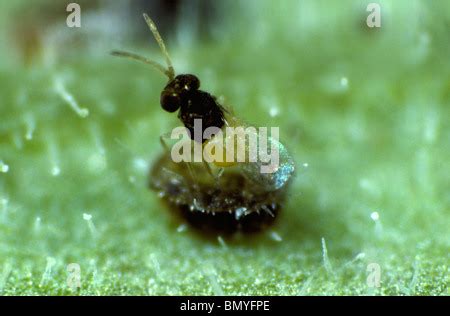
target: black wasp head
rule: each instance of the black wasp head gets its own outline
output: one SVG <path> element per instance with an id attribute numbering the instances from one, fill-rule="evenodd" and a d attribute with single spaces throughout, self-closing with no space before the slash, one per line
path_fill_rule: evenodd
<path id="1" fill-rule="evenodd" d="M 200 87 L 200 82 L 198 78 L 194 75 L 188 74 L 180 74 L 182 75 L 177 75 L 174 79 L 169 81 L 169 82 L 161 93 L 160 100 L 161 107 L 168 112 L 174 112 L 178 110 L 181 106 L 187 95 L 192 92 L 196 90 Z"/>

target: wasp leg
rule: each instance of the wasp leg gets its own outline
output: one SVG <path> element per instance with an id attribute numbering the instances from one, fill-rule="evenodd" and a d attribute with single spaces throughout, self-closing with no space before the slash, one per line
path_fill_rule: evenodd
<path id="1" fill-rule="evenodd" d="M 215 173 L 212 169 L 209 163 L 203 160 L 203 162 L 204 166 L 207 171 L 208 175 L 214 180 L 216 186 L 218 187 L 220 184 L 220 178 L 221 178 L 224 171 L 224 168 L 222 167 L 218 168 L 217 172 Z"/>
<path id="2" fill-rule="evenodd" d="M 215 182 L 217 186 L 219 185 L 219 181 L 221 174 L 222 173 L 216 174 L 218 175 L 214 174 L 214 173 L 209 164 L 209 163 L 204 160 L 202 161 L 204 166 L 207 171 L 208 175 L 210 175 Z"/>
<path id="3" fill-rule="evenodd" d="M 167 132 L 168 133 L 165 133 L 161 135 L 160 136 L 160 142 L 163 148 L 169 153 L 170 153 L 170 149 L 168 145 L 167 144 L 165 139 L 169 139 L 169 135 L 171 135 Z"/>
<path id="4" fill-rule="evenodd" d="M 169 146 L 166 141 L 166 139 L 170 139 L 170 133 L 168 132 L 161 135 L 160 136 L 160 142 L 164 149 L 170 154 L 171 152 L 171 150 Z M 183 162 L 187 168 L 192 181 L 197 184 L 197 180 L 194 173 L 191 165 L 187 162 L 183 161 Z"/>

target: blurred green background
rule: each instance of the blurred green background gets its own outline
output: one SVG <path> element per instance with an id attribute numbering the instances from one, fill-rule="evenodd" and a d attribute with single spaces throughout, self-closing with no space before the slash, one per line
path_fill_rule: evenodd
<path id="1" fill-rule="evenodd" d="M 77 1 L 81 6 L 81 28 L 66 27 L 66 1 L 2 1 L 0 5 L 0 225 L 0 295 L 187 295 L 191 294 L 260 295 L 449 295 L 450 203 L 450 1 L 373 1 L 381 4 L 381 28 L 366 27 L 368 1 L 169 1 Z M 283 212 L 275 226 L 259 235 L 228 238 L 204 238 L 170 215 L 147 185 L 149 165 L 162 151 L 158 137 L 179 124 L 176 117 L 160 110 L 159 95 L 166 79 L 147 66 L 109 56 L 110 49 L 132 50 L 162 62 L 162 57 L 142 18 L 142 12 L 147 12 L 159 26 L 178 73 L 191 72 L 201 77 L 203 89 L 224 98 L 240 117 L 257 126 L 280 126 L 280 140 L 290 149 L 298 169 Z M 80 266 L 81 288 L 73 289 L 66 282 L 72 276 L 66 266 L 74 262 Z M 373 274 L 371 262 L 380 266 L 380 287 L 373 287 Z"/>

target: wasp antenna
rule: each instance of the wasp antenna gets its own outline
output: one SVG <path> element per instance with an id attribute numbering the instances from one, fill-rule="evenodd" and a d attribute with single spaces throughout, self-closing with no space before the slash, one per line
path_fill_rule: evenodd
<path id="1" fill-rule="evenodd" d="M 112 50 L 111 55 L 116 56 L 123 57 L 139 61 L 152 66 L 168 77 L 170 80 L 174 78 L 170 76 L 172 75 L 171 74 L 168 69 L 167 69 L 159 63 L 136 54 L 124 51 L 113 51 Z"/>
<path id="2" fill-rule="evenodd" d="M 146 13 L 143 13 L 143 16 L 152 33 L 160 48 L 162 52 L 165 57 L 168 68 L 167 70 L 167 74 L 170 80 L 174 79 L 175 74 L 170 57 L 165 46 L 164 42 L 161 37 L 154 22 L 151 19 Z"/>

